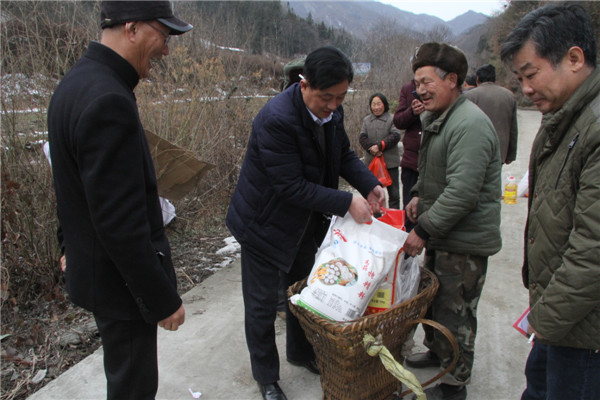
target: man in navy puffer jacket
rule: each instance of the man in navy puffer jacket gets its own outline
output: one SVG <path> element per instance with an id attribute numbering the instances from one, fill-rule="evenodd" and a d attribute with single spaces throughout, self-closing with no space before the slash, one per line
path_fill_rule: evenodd
<path id="1" fill-rule="evenodd" d="M 275 341 L 274 322 L 276 315 L 279 270 L 288 286 L 306 277 L 313 266 L 315 253 L 323 238 L 328 225 L 327 216 L 351 214 L 356 221 L 361 223 L 370 221 L 372 211 L 378 211 L 384 202 L 384 192 L 379 182 L 353 152 L 343 125 L 343 109 L 341 105 L 353 77 L 352 64 L 342 52 L 332 47 L 323 47 L 312 52 L 306 58 L 302 80 L 268 102 L 255 118 L 239 180 L 229 207 L 226 224 L 242 247 L 242 283 L 245 311 L 245 327 L 253 374 L 264 399 L 286 399 L 277 382 L 279 378 L 279 359 Z M 315 354 L 296 319 L 287 308 L 286 313 L 286 354 L 288 362 L 316 373 Z M 340 176 L 356 188 L 361 195 L 337 189 Z"/>

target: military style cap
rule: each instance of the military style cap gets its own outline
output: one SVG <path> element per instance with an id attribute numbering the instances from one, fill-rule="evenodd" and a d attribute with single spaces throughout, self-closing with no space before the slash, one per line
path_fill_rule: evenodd
<path id="1" fill-rule="evenodd" d="M 422 45 L 416 50 L 412 60 L 412 68 L 413 72 L 422 67 L 427 66 L 432 66 L 437 67 L 447 72 L 457 73 L 459 85 L 463 83 L 468 71 L 468 64 L 464 53 L 456 47 L 442 43 L 430 42 Z"/>
<path id="2" fill-rule="evenodd" d="M 295 59 L 286 64 L 283 69 L 284 76 L 284 80 L 283 89 L 285 89 L 292 85 L 292 84 L 301 80 L 299 76 L 302 72 L 304 67 L 305 57 Z"/>

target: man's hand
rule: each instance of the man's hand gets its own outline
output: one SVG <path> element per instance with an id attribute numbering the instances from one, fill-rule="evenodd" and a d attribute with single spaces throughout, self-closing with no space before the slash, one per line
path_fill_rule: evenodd
<path id="1" fill-rule="evenodd" d="M 404 244 L 404 252 L 410 256 L 416 256 L 421 254 L 424 247 L 427 242 L 417 235 L 414 229 L 409 233 L 409 235 L 407 239 Z"/>
<path id="2" fill-rule="evenodd" d="M 417 99 L 413 99 L 412 104 L 411 102 L 411 107 L 414 115 L 419 115 L 425 111 L 425 108 L 422 102 Z"/>
<path id="3" fill-rule="evenodd" d="M 371 221 L 372 217 L 371 208 L 368 201 L 358 194 L 353 194 L 353 196 L 349 211 L 351 215 L 357 223 L 366 223 Z"/>
<path id="4" fill-rule="evenodd" d="M 385 206 L 385 191 L 381 186 L 377 185 L 372 190 L 369 194 L 367 198 L 370 207 L 372 212 L 380 213 L 382 208 Z"/>
<path id="5" fill-rule="evenodd" d="M 166 330 L 175 331 L 179 328 L 179 326 L 183 324 L 185 320 L 185 312 L 183 303 L 178 310 L 173 314 L 167 318 L 159 321 L 158 326 Z"/>
<path id="6" fill-rule="evenodd" d="M 537 331 L 530 325 L 528 325 L 527 330 L 527 332 L 530 336 L 531 338 L 531 335 L 535 335 L 535 338 L 544 338 L 540 335 L 539 335 Z"/>
<path id="7" fill-rule="evenodd" d="M 417 209 L 419 198 L 414 196 L 406 207 L 406 215 L 409 219 L 411 222 L 416 223 L 418 218 Z"/>

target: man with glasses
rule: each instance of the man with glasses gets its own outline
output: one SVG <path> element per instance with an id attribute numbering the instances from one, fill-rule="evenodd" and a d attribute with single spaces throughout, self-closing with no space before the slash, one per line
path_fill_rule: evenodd
<path id="1" fill-rule="evenodd" d="M 153 25 L 152 23 L 148 22 L 147 23 L 148 25 L 156 31 L 160 33 L 164 38 L 164 46 L 168 46 L 169 42 L 171 37 L 169 33 L 166 33 L 161 29 Z"/>
<path id="2" fill-rule="evenodd" d="M 103 29 L 100 42 L 91 42 L 85 54 L 66 75 L 53 94 L 48 111 L 48 125 L 53 174 L 61 232 L 61 246 L 66 258 L 66 277 L 68 294 L 74 303 L 91 311 L 97 323 L 103 346 L 108 399 L 154 399 L 158 388 L 157 339 L 157 326 L 173 331 L 184 323 L 185 312 L 176 288 L 176 279 L 169 244 L 164 231 L 155 173 L 133 91 L 139 80 L 148 76 L 152 61 L 168 55 L 168 37 L 189 31 L 192 26 L 174 17 L 169 1 L 103 1 L 101 5 L 101 25 Z"/>
<path id="3" fill-rule="evenodd" d="M 426 110 L 422 115 L 423 137 L 418 160 L 419 178 L 412 190 L 413 197 L 406 209 L 408 217 L 416 224 L 405 242 L 404 249 L 411 256 L 419 255 L 426 246 L 425 267 L 434 272 L 440 281 L 440 287 L 431 307 L 429 317 L 447 327 L 456 337 L 459 347 L 459 357 L 456 367 L 442 378 L 442 383 L 425 391 L 428 400 L 465 400 L 467 395 L 466 386 L 470 381 L 474 358 L 474 346 L 477 322 L 476 314 L 477 304 L 484 284 L 489 257 L 501 249 L 500 220 L 500 176 L 501 167 L 499 143 L 491 121 L 480 109 L 461 94 L 461 89 L 468 67 L 464 54 L 457 48 L 442 43 L 426 43 L 418 49 L 412 61 L 416 89 Z M 406 365 L 417 368 L 442 365 L 443 370 L 452 362 L 453 352 L 447 340 L 437 332 L 425 327 L 425 343 L 429 351 L 407 357 Z"/>

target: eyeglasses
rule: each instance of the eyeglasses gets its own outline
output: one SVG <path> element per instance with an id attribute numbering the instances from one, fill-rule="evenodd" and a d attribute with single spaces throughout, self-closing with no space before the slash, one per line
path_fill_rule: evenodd
<path id="1" fill-rule="evenodd" d="M 162 31 L 162 30 L 156 27 L 152 24 L 148 22 L 145 23 L 161 34 L 164 38 L 164 45 L 167 46 L 171 38 L 171 35 Z"/>

